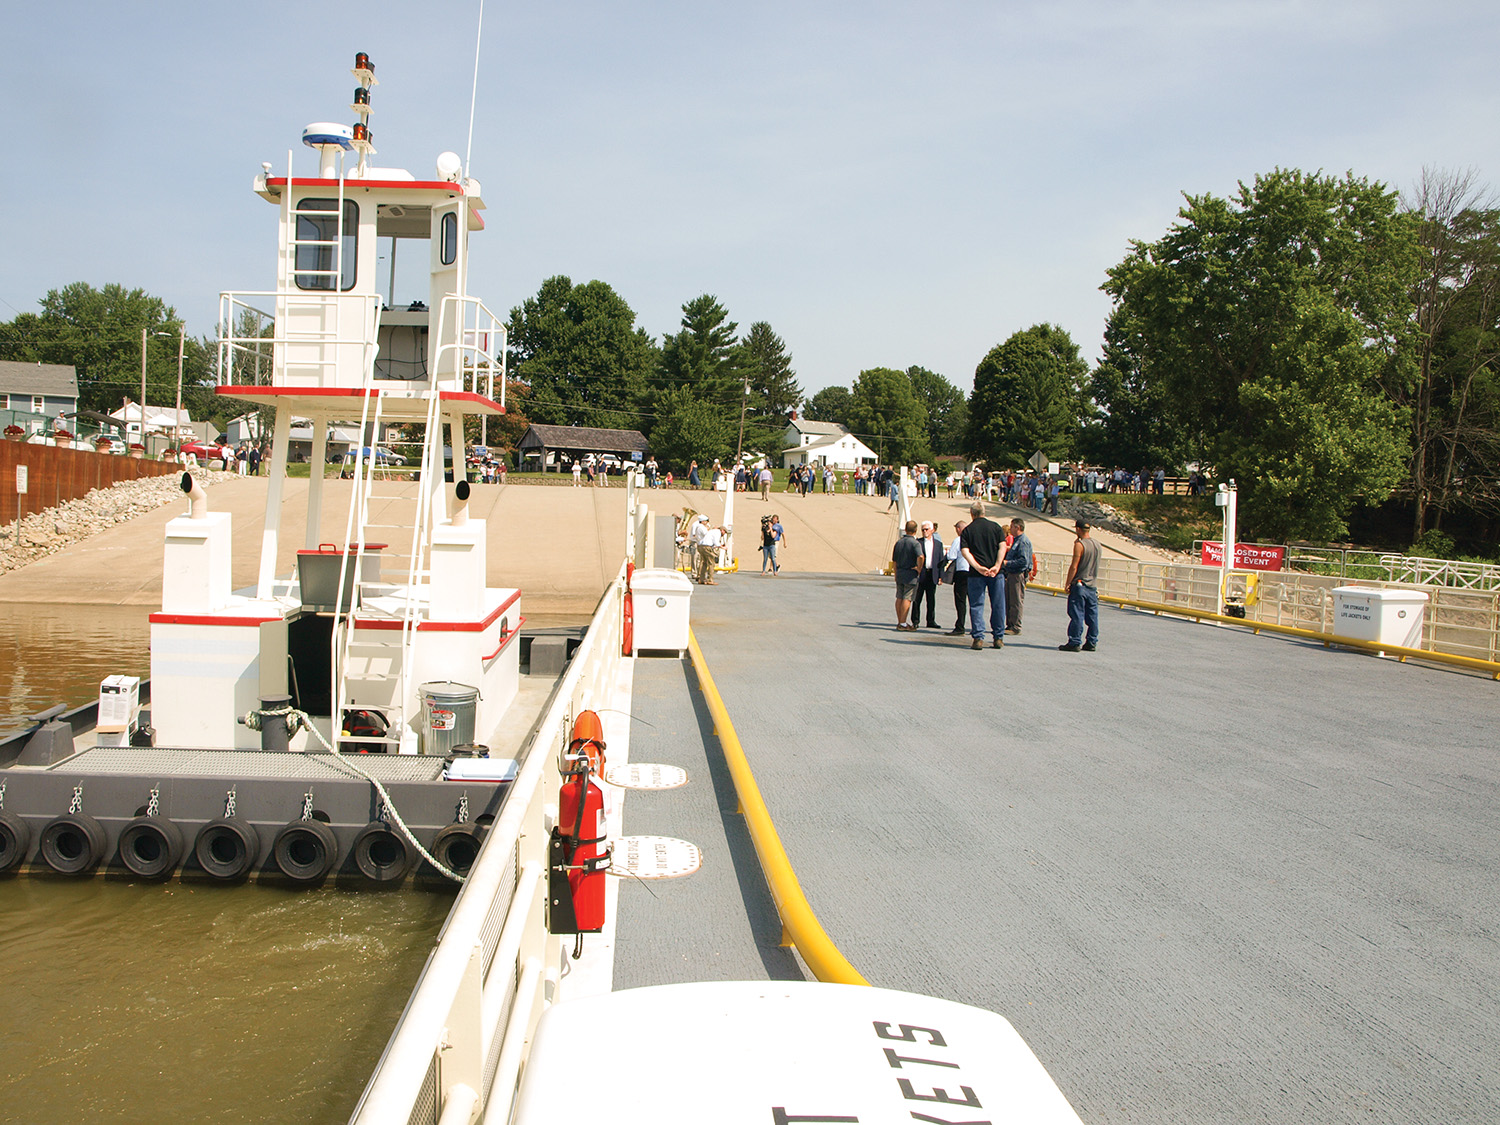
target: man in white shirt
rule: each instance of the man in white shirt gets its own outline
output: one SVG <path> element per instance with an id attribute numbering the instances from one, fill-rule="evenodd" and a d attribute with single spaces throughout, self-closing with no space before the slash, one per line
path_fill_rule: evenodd
<path id="1" fill-rule="evenodd" d="M 935 532 L 934 524 L 929 521 L 921 521 L 919 545 L 923 553 L 923 564 L 918 579 L 916 596 L 913 603 L 913 624 L 920 624 L 924 602 L 926 607 L 926 627 L 939 628 L 935 616 L 935 604 L 936 588 L 940 583 L 945 560 L 943 544 Z"/>
<path id="2" fill-rule="evenodd" d="M 718 527 L 706 527 L 698 546 L 698 554 L 701 577 L 697 580 L 702 584 L 712 585 L 718 583 L 712 577 L 717 561 L 719 549 L 724 540 L 725 529 Z"/>

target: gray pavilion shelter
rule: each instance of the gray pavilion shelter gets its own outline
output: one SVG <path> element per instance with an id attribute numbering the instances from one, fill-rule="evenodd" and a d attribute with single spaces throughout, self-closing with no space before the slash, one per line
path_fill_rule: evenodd
<path id="1" fill-rule="evenodd" d="M 615 454 L 623 462 L 644 461 L 650 448 L 647 439 L 639 431 L 571 426 L 531 424 L 517 445 L 521 468 L 525 468 L 528 460 L 536 461 L 542 471 L 554 470 L 560 472 L 571 466 L 572 461 L 590 454 Z"/>

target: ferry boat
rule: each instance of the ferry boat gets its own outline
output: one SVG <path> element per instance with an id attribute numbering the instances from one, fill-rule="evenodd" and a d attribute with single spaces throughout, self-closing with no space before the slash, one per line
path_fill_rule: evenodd
<path id="1" fill-rule="evenodd" d="M 538 716 L 520 706 L 521 592 L 486 585 L 485 526 L 467 515 L 467 482 L 446 480 L 444 446 L 462 467 L 466 418 L 504 412 L 504 327 L 467 288 L 469 235 L 482 228 L 482 189 L 451 152 L 439 156 L 431 179 L 376 165 L 369 116 L 375 69 L 363 53 L 355 58 L 354 126 L 315 122 L 302 135 L 318 156 L 315 174 L 260 172 L 253 189 L 279 209 L 276 288 L 221 296 L 219 393 L 274 411 L 275 426 L 257 585 L 231 590 L 229 516 L 213 512 L 190 470 L 181 478 L 189 509 L 166 526 L 163 607 L 151 615 L 150 727 L 144 725 L 136 681 L 107 682 L 96 714 L 48 715 L 0 760 L 0 871 L 116 872 L 132 878 L 277 879 L 312 886 L 337 878 L 386 885 L 443 874 L 463 883 L 438 942 L 351 1121 L 539 1124 L 597 1116 L 611 1121 L 936 1122 L 1007 1120 L 1078 1122 L 1063 1095 L 1006 1019 L 961 1003 L 869 986 L 824 935 L 799 891 L 742 756 L 730 763 L 786 933 L 818 982 L 714 981 L 610 991 L 594 963 L 611 955 L 602 941 L 619 893 L 611 871 L 649 876 L 651 860 L 696 859 L 664 838 L 621 838 L 619 809 L 604 798 L 663 768 L 606 771 L 604 747 L 627 742 L 631 656 L 647 648 L 690 653 L 727 753 L 738 743 L 687 625 L 689 582 L 671 569 L 632 574 L 651 555 L 649 514 L 628 473 L 625 556 L 576 651 L 568 654 Z M 359 427 L 361 447 L 377 448 L 389 424 L 421 436 L 416 471 L 355 457 L 342 542 L 322 541 L 324 437 L 333 422 Z M 278 573 L 287 472 L 293 418 L 312 421 L 312 471 L 295 572 Z M 429 300 L 396 310 L 374 288 L 381 240 L 427 244 Z M 596 1082 L 576 1080 L 580 1046 L 633 1038 L 656 1044 L 671 1072 L 638 1065 Z M 635 628 L 636 594 L 661 613 Z"/>

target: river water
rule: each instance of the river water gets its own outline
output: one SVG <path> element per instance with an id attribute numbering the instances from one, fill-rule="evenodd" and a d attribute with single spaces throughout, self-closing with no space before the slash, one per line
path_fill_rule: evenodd
<path id="1" fill-rule="evenodd" d="M 139 883 L 103 876 L 81 881 L 38 877 L 0 880 L 0 1123 L 80 1120 L 345 1123 L 402 1009 L 453 900 L 450 894 L 410 891 L 286 890 L 274 887 Z M 146 607 L 6 606 L 0 637 L 0 731 L 22 727 L 21 717 L 55 704 L 89 702 L 106 674 L 148 674 Z"/>

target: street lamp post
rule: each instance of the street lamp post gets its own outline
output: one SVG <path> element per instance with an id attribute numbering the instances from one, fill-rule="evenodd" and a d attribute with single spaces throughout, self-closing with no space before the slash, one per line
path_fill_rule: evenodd
<path id="1" fill-rule="evenodd" d="M 181 447 L 181 410 L 182 390 L 185 350 L 185 324 L 179 328 L 179 348 L 176 395 L 176 403 L 173 418 L 174 435 L 177 445 Z"/>

